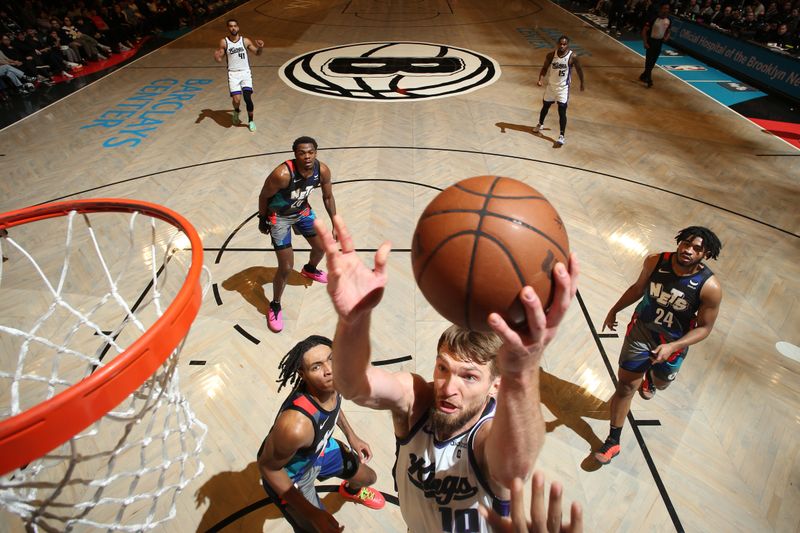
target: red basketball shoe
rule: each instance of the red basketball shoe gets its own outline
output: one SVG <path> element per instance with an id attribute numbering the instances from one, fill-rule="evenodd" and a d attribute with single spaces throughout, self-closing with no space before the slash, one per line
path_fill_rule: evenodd
<path id="1" fill-rule="evenodd" d="M 610 463 L 611 460 L 620 453 L 621 445 L 610 438 L 608 438 L 596 453 L 595 451 L 594 457 L 600 464 L 604 465 Z"/>
<path id="2" fill-rule="evenodd" d="M 369 487 L 363 487 L 355 494 L 350 494 L 345 488 L 347 481 L 345 480 L 340 484 L 338 492 L 345 500 L 362 504 L 372 509 L 378 510 L 383 508 L 385 504 L 385 500 L 382 493 Z"/>
<path id="3" fill-rule="evenodd" d="M 645 374 L 638 390 L 639 394 L 643 399 L 648 400 L 652 399 L 656 393 L 656 389 L 652 381 L 652 377 L 649 369 Z"/>

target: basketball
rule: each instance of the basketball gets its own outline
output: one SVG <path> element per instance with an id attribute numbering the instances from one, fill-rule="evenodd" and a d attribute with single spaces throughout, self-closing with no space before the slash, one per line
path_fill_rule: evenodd
<path id="1" fill-rule="evenodd" d="M 455 324 L 474 331 L 491 331 L 486 321 L 491 312 L 498 312 L 511 327 L 518 329 L 526 325 L 525 311 L 518 297 L 522 288 L 528 284 L 535 290 L 546 309 L 553 297 L 552 269 L 558 261 L 568 265 L 569 249 L 568 237 L 561 218 L 545 197 L 535 189 L 515 179 L 496 176 L 480 176 L 463 180 L 444 190 L 431 201 L 420 217 L 413 235 L 411 258 L 416 282 L 428 302 L 445 318 Z"/>

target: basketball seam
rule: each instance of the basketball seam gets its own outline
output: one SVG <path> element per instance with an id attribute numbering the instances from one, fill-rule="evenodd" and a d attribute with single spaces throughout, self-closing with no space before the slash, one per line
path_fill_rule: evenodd
<path id="1" fill-rule="evenodd" d="M 465 291 L 464 314 L 465 323 L 469 329 L 471 325 L 470 316 L 470 308 L 472 292 L 472 282 L 474 261 L 477 254 L 477 250 L 480 237 L 479 235 L 483 222 L 485 212 L 492 198 L 492 192 L 496 185 L 500 181 L 501 177 L 495 177 L 485 197 L 483 206 L 479 212 L 479 219 L 473 244 L 472 253 L 468 264 L 468 268 Z"/>
<path id="2" fill-rule="evenodd" d="M 520 195 L 512 196 L 496 195 L 492 195 L 491 198 L 509 200 L 513 200 L 518 199 L 522 200 L 527 199 L 546 199 L 542 196 L 518 196 Z M 466 193 L 478 196 L 485 197 L 487 196 L 487 193 L 483 193 L 466 188 L 460 184 L 455 184 L 454 187 Z M 502 179 L 502 176 L 497 178 Z"/>
<path id="3" fill-rule="evenodd" d="M 523 227 L 532 231 L 543 237 L 559 249 L 563 257 L 567 257 L 568 255 L 561 245 L 551 237 L 537 228 L 521 220 L 491 211 L 486 211 L 485 215 L 502 219 L 517 223 Z M 444 210 L 432 212 L 421 218 L 420 221 L 435 216 L 456 213 L 467 213 L 476 214 L 482 217 L 483 210 L 467 209 L 455 209 L 451 210 Z M 497 199 L 497 197 L 491 197 L 487 199 Z M 480 221 L 478 227 L 480 229 Z"/>

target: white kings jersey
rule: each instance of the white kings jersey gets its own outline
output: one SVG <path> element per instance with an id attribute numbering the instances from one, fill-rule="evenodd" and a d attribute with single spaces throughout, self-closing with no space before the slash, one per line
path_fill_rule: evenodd
<path id="1" fill-rule="evenodd" d="M 478 512 L 478 502 L 506 517 L 509 513 L 510 502 L 496 498 L 479 470 L 473 451 L 474 436 L 479 428 L 494 416 L 495 402 L 493 398 L 486 407 L 479 420 L 471 429 L 447 441 L 439 442 L 435 439 L 427 413 L 417 422 L 406 439 L 397 439 L 396 458 L 393 473 L 402 515 L 409 531 L 415 533 L 445 532 L 450 533 L 491 533 L 488 524 L 483 521 Z"/>
<path id="2" fill-rule="evenodd" d="M 569 86 L 570 82 L 570 67 L 569 62 L 573 51 L 570 49 L 564 57 L 559 57 L 557 50 L 554 54 L 550 67 L 548 84 L 554 89 L 564 88 Z"/>
<path id="3" fill-rule="evenodd" d="M 246 71 L 250 70 L 249 62 L 244 37 L 239 34 L 239 39 L 235 42 L 230 40 L 227 36 L 225 37 L 226 45 L 226 55 L 228 70 L 231 71 Z"/>

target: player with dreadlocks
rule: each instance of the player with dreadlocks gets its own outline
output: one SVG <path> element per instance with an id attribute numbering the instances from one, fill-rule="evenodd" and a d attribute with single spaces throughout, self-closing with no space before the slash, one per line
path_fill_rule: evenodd
<path id="1" fill-rule="evenodd" d="M 650 255 L 645 259 L 643 268 L 636 282 L 628 288 L 610 310 L 602 326 L 614 331 L 617 325 L 616 314 L 641 298 L 629 323 L 619 359 L 618 383 L 610 404 L 610 433 L 604 444 L 595 454 L 597 461 L 605 465 L 620 452 L 620 434 L 636 390 L 645 401 L 651 399 L 658 390 L 666 389 L 675 378 L 690 346 L 703 340 L 710 334 L 718 314 L 722 296 L 722 290 L 718 279 L 703 261 L 718 258 L 722 245 L 717 236 L 706 227 L 690 226 L 676 234 L 677 251 Z"/>
<path id="2" fill-rule="evenodd" d="M 273 425 L 258 452 L 258 462 L 264 488 L 273 501 L 296 531 L 340 531 L 340 526 L 334 517 L 325 510 L 314 486 L 314 481 L 337 477 L 343 479 L 338 492 L 344 499 L 378 509 L 385 505 L 383 494 L 368 487 L 377 480 L 376 473 L 365 464 L 373 456 L 370 447 L 354 433 L 341 410 L 341 396 L 333 387 L 331 339 L 313 334 L 295 345 L 280 362 L 279 391 L 288 384 L 294 385 L 292 391 L 283 403 Z M 336 425 L 342 430 L 351 447 L 331 436 Z"/>

